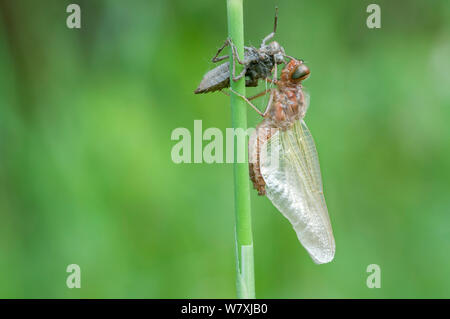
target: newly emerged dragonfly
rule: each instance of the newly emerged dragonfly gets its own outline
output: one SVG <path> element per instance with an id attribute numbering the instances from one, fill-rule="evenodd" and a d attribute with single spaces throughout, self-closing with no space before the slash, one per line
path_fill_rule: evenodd
<path id="1" fill-rule="evenodd" d="M 309 76 L 310 72 L 308 67 L 300 60 L 292 59 L 283 69 L 279 80 L 266 80 L 276 84 L 276 88 L 269 89 L 251 98 L 247 98 L 232 90 L 242 98 L 259 113 L 264 117 L 249 140 L 249 159 L 250 177 L 259 195 L 266 195 L 280 212 L 289 220 L 297 234 L 298 239 L 308 252 L 315 263 L 320 264 L 329 262 L 334 258 L 335 250 L 335 243 L 324 197 L 318 156 L 312 136 L 304 121 L 304 117 L 308 107 L 308 100 L 303 91 L 301 82 Z M 270 97 L 265 112 L 261 113 L 250 100 L 261 95 L 270 90 Z"/>
<path id="2" fill-rule="evenodd" d="M 267 78 L 272 76 L 273 69 L 275 68 L 275 77 L 277 73 L 276 70 L 278 64 L 285 63 L 284 57 L 288 57 L 278 42 L 274 41 L 267 44 L 275 35 L 277 26 L 277 7 L 276 10 L 274 26 L 274 30 L 264 38 L 259 48 L 244 46 L 244 59 L 240 61 L 236 48 L 231 39 L 227 39 L 211 61 L 215 63 L 229 58 L 228 55 L 218 57 L 221 52 L 225 47 L 230 46 L 233 58 L 232 73 L 232 79 L 236 81 L 246 76 L 246 87 L 257 87 L 259 79 Z M 197 94 L 218 91 L 230 87 L 230 79 L 229 62 L 225 62 L 206 73 L 198 87 L 193 93 Z M 236 62 L 244 66 L 240 74 L 235 75 Z"/>

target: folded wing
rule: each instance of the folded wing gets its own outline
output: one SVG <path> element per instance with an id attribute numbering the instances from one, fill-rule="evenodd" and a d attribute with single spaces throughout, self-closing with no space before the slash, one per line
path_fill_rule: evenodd
<path id="1" fill-rule="evenodd" d="M 279 130 L 261 147 L 260 164 L 261 173 L 266 184 L 267 195 L 277 209 L 289 220 L 297 234 L 298 239 L 308 252 L 315 263 L 320 264 L 329 262 L 334 258 L 335 250 L 335 243 L 324 197 L 319 163 L 316 148 L 312 137 L 304 121 L 299 119 L 292 127 L 284 131 Z"/>

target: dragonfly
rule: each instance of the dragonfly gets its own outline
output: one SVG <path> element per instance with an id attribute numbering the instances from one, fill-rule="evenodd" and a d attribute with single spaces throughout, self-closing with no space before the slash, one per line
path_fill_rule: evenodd
<path id="1" fill-rule="evenodd" d="M 285 57 L 289 57 L 285 53 L 284 48 L 276 41 L 269 42 L 275 35 L 277 27 L 277 9 L 276 7 L 274 26 L 273 32 L 266 36 L 262 41 L 259 49 L 252 46 L 244 46 L 244 60 L 240 59 L 235 45 L 229 37 L 220 48 L 212 59 L 213 64 L 229 58 L 229 55 L 219 56 L 219 55 L 225 47 L 230 46 L 232 54 L 232 78 L 234 82 L 246 76 L 246 87 L 257 87 L 259 79 L 271 77 L 273 70 L 276 77 L 277 71 L 277 65 L 285 62 Z M 196 94 L 218 91 L 230 87 L 230 62 L 225 62 L 206 73 L 203 77 L 198 87 L 194 92 Z M 244 66 L 240 74 L 236 75 L 236 62 Z"/>
<path id="2" fill-rule="evenodd" d="M 276 86 L 249 98 L 232 90 L 229 90 L 243 99 L 264 118 L 249 139 L 249 168 L 250 178 L 259 195 L 266 195 L 277 209 L 288 219 L 295 231 L 300 242 L 308 252 L 314 262 L 318 264 L 328 263 L 333 260 L 335 252 L 335 242 L 324 196 L 319 162 L 316 147 L 312 136 L 304 120 L 309 104 L 309 100 L 303 89 L 301 82 L 310 76 L 310 70 L 302 60 L 291 59 L 282 71 L 279 80 L 265 79 Z M 266 109 L 263 113 L 250 101 L 255 98 L 267 94 L 270 90 L 270 95 Z"/>

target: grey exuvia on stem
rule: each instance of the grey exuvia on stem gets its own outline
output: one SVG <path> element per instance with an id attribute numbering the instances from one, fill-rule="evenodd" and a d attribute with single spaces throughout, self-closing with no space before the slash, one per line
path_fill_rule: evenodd
<path id="1" fill-rule="evenodd" d="M 215 63 L 229 58 L 229 55 L 217 57 L 225 47 L 230 46 L 232 54 L 232 79 L 236 81 L 246 76 L 246 87 L 257 87 L 259 79 L 271 78 L 273 70 L 278 64 L 285 63 L 285 53 L 284 49 L 278 42 L 274 41 L 267 44 L 275 35 L 277 24 L 277 13 L 275 16 L 274 31 L 265 37 L 262 41 L 260 48 L 251 47 L 244 46 L 244 60 L 239 59 L 237 50 L 231 39 L 227 39 L 211 61 Z M 198 87 L 194 93 L 198 94 L 217 91 L 230 87 L 230 62 L 225 62 L 206 73 Z M 235 73 L 236 63 L 243 65 L 242 71 L 237 76 Z"/>

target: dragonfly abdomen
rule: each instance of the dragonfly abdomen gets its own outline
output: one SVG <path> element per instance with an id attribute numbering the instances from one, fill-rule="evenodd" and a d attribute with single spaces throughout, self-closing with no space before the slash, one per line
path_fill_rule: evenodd
<path id="1" fill-rule="evenodd" d="M 229 87 L 230 76 L 229 69 L 229 61 L 220 65 L 206 73 L 198 87 L 198 88 L 193 92 L 197 94 L 211 92 L 223 89 Z"/>
<path id="2" fill-rule="evenodd" d="M 250 137 L 248 146 L 249 162 L 249 175 L 254 187 L 258 191 L 258 195 L 262 196 L 266 195 L 265 185 L 266 185 L 260 170 L 260 154 L 261 148 L 270 138 L 276 129 L 272 126 L 270 121 L 266 119 L 261 122 Z"/>

